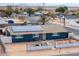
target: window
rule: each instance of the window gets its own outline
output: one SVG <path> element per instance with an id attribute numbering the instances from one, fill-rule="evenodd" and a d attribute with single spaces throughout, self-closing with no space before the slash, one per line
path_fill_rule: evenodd
<path id="1" fill-rule="evenodd" d="M 52 36 L 59 36 L 59 34 L 57 33 L 53 33 Z"/>
<path id="2" fill-rule="evenodd" d="M 20 35 L 18 35 L 14 37 L 16 38 L 14 39 L 22 39 L 24 37 Z"/>
<path id="3" fill-rule="evenodd" d="M 39 37 L 39 34 L 35 34 L 34 33 L 33 38 L 35 38 Z"/>

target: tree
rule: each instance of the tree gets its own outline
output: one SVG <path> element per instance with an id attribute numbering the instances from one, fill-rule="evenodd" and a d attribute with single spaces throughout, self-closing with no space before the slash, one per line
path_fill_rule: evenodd
<path id="1" fill-rule="evenodd" d="M 68 7 L 64 6 L 65 7 L 60 7 L 55 10 L 57 12 L 64 14 L 63 16 L 64 16 L 63 20 L 64 22 L 63 22 L 65 26 L 65 15 L 66 17 L 67 13 Z"/>
<path id="2" fill-rule="evenodd" d="M 46 15 L 49 17 L 53 18 L 55 21 L 56 15 L 54 13 L 48 12 Z"/>
<path id="3" fill-rule="evenodd" d="M 69 10 L 68 9 L 68 7 L 64 6 L 65 11 Z"/>
<path id="4" fill-rule="evenodd" d="M 79 12 L 77 13 L 76 14 L 78 20 L 75 22 L 79 23 Z"/>
<path id="5" fill-rule="evenodd" d="M 35 10 L 30 8 L 29 9 L 28 7 L 27 12 L 29 15 L 30 16 L 32 16 L 30 15 L 35 13 Z"/>
<path id="6" fill-rule="evenodd" d="M 4 9 L 0 9 L 0 12 L 5 12 L 5 10 Z"/>
<path id="7" fill-rule="evenodd" d="M 52 14 L 51 16 L 55 21 L 55 18 L 58 17 L 54 14 Z"/>
<path id="8" fill-rule="evenodd" d="M 60 7 L 55 10 L 57 12 L 63 13 L 69 9 L 65 6 L 64 7 Z"/>
<path id="9" fill-rule="evenodd" d="M 41 16 L 40 22 L 42 22 L 42 25 L 46 25 L 45 24 L 48 20 L 46 16 L 42 15 L 44 16 Z"/>
<path id="10" fill-rule="evenodd" d="M 6 10 L 5 8 L 5 12 L 8 16 L 12 16 L 11 15 L 14 11 L 11 6 L 7 6 Z"/>
<path id="11" fill-rule="evenodd" d="M 22 11 L 27 12 L 27 9 L 26 8 Z"/>
<path id="12" fill-rule="evenodd" d="M 38 7 L 37 10 L 37 11 L 41 11 L 40 12 L 44 9 L 42 7 Z"/>
<path id="13" fill-rule="evenodd" d="M 50 17 L 53 15 L 51 14 L 53 13 L 49 12 L 48 11 L 47 16 L 51 16 Z"/>
<path id="14" fill-rule="evenodd" d="M 23 13 L 24 11 L 21 7 L 19 10 L 20 13 Z"/>
<path id="15" fill-rule="evenodd" d="M 14 11 L 14 13 L 19 14 L 20 14 L 19 10 L 16 8 Z"/>

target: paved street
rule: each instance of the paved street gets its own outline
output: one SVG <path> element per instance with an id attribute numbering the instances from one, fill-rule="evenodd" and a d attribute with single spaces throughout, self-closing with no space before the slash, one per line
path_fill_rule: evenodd
<path id="1" fill-rule="evenodd" d="M 79 30 L 77 29 L 66 27 L 65 27 L 69 32 L 73 32 L 75 35 L 79 35 Z"/>
<path id="2" fill-rule="evenodd" d="M 58 55 L 59 56 L 79 56 L 79 53 L 74 53 L 70 54 Z"/>

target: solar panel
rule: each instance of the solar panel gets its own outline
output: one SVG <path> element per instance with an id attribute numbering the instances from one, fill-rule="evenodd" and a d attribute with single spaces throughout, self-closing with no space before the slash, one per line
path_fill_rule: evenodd
<path id="1" fill-rule="evenodd" d="M 13 32 L 29 32 L 32 31 L 30 32 L 36 31 L 34 32 L 39 31 L 43 31 L 42 27 L 40 26 L 13 26 L 12 29 Z"/>

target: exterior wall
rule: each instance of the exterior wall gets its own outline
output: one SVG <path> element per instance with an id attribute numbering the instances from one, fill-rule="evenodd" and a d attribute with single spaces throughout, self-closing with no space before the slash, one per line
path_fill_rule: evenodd
<path id="1" fill-rule="evenodd" d="M 47 33 L 46 36 L 46 40 L 52 40 L 59 39 L 63 39 L 68 38 L 68 33 L 67 32 L 63 32 L 61 33 L 54 33 L 56 34 L 52 33 Z"/>
<path id="2" fill-rule="evenodd" d="M 18 42 L 29 42 L 34 41 L 43 40 L 43 35 L 45 34 L 41 35 L 43 34 L 37 34 L 40 36 L 34 36 L 34 34 L 31 34 L 27 35 L 12 35 L 12 41 L 13 43 Z M 64 33 L 54 33 L 56 34 L 52 33 L 46 33 L 46 40 L 50 40 L 63 39 L 68 38 L 68 33 L 66 32 L 62 32 Z"/>
<path id="3" fill-rule="evenodd" d="M 34 41 L 41 40 L 42 36 L 43 35 L 39 34 L 41 36 L 36 37 L 36 36 L 33 35 L 35 34 L 30 34 L 28 35 L 14 35 L 12 36 L 12 40 L 13 44 L 15 42 L 27 42 Z"/>

